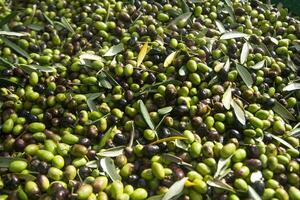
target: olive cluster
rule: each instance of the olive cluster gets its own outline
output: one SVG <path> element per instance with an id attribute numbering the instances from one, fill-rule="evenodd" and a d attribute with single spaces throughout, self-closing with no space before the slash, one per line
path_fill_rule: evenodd
<path id="1" fill-rule="evenodd" d="M 35 0 L 13 1 L 0 0 L 0 199 L 39 199 L 120 200 L 171 199 L 194 200 L 209 199 L 226 200 L 252 199 L 273 200 L 300 200 L 299 121 L 300 77 L 300 23 L 297 16 L 290 16 L 285 8 L 270 5 L 258 0 L 167 0 Z"/>

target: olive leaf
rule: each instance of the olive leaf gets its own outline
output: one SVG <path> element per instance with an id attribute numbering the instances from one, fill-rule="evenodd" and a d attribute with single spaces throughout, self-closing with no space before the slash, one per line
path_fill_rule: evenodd
<path id="1" fill-rule="evenodd" d="M 249 53 L 250 48 L 250 44 L 247 42 L 246 41 L 243 45 L 241 53 L 240 60 L 241 64 L 243 64 L 247 61 Z"/>
<path id="2" fill-rule="evenodd" d="M 97 169 L 99 167 L 97 162 L 99 161 L 97 160 L 93 160 L 88 162 L 85 164 L 86 167 L 91 168 Z"/>
<path id="3" fill-rule="evenodd" d="M 46 20 L 47 21 L 49 21 L 47 22 L 54 26 L 54 22 L 43 12 L 42 13 L 43 15 Z"/>
<path id="4" fill-rule="evenodd" d="M 167 114 L 171 112 L 173 108 L 172 106 L 167 106 L 169 107 L 166 107 L 158 109 L 157 113 L 158 111 L 158 114 L 163 115 Z"/>
<path id="5" fill-rule="evenodd" d="M 105 62 L 105 59 L 100 56 L 92 54 L 86 53 L 84 53 L 80 55 L 79 58 L 81 60 L 93 60 L 97 61 L 98 60 L 104 62 Z"/>
<path id="6" fill-rule="evenodd" d="M 87 93 L 89 94 L 85 94 L 85 95 L 87 99 L 87 104 L 90 110 L 93 111 L 97 110 L 96 106 L 94 102 L 95 99 L 102 95 L 102 93 Z"/>
<path id="7" fill-rule="evenodd" d="M 67 30 L 73 34 L 76 32 L 74 30 L 68 21 L 65 17 L 62 17 L 61 20 L 61 22 Z"/>
<path id="8" fill-rule="evenodd" d="M 165 60 L 163 65 L 164 67 L 168 67 L 173 61 L 176 56 L 177 52 L 178 51 L 175 51 L 173 52 L 167 56 Z"/>
<path id="9" fill-rule="evenodd" d="M 225 3 L 232 9 L 233 9 L 233 5 L 231 1 L 232 0 L 225 0 Z"/>
<path id="10" fill-rule="evenodd" d="M 221 62 L 220 62 L 216 64 L 214 68 L 214 71 L 218 73 L 220 70 L 224 68 L 225 63 Z"/>
<path id="11" fill-rule="evenodd" d="M 279 142 L 285 146 L 289 148 L 294 150 L 295 151 L 299 153 L 300 152 L 289 143 L 283 139 L 270 133 L 270 135 L 271 137 Z"/>
<path id="12" fill-rule="evenodd" d="M 121 43 L 117 45 L 113 45 L 103 56 L 107 57 L 108 56 L 113 56 L 123 51 L 124 50 L 124 46 L 123 43 Z"/>
<path id="13" fill-rule="evenodd" d="M 289 136 L 298 137 L 300 136 L 300 128 L 295 128 L 291 130 L 289 134 Z"/>
<path id="14" fill-rule="evenodd" d="M 229 39 L 242 38 L 248 39 L 250 36 L 247 34 L 235 31 L 230 31 L 232 32 L 227 32 L 223 34 L 220 38 L 221 39 L 225 40 Z"/>
<path id="15" fill-rule="evenodd" d="M 223 93 L 222 102 L 223 104 L 226 109 L 228 110 L 230 109 L 230 105 L 232 100 L 232 89 L 230 85 L 226 90 L 224 94 Z"/>
<path id="16" fill-rule="evenodd" d="M 300 83 L 292 83 L 286 86 L 281 90 L 285 91 L 289 91 L 298 90 L 300 89 Z"/>
<path id="17" fill-rule="evenodd" d="M 241 124 L 244 125 L 246 124 L 246 121 L 244 109 L 239 106 L 234 99 L 232 99 L 231 103 L 231 107 L 232 106 L 236 117 Z"/>
<path id="18" fill-rule="evenodd" d="M 125 146 L 117 146 L 119 147 L 115 147 L 107 149 L 103 149 L 98 153 L 97 154 L 98 156 L 107 157 L 116 157 L 123 154 L 124 152 Z"/>
<path id="19" fill-rule="evenodd" d="M 22 86 L 20 84 L 14 81 L 7 78 L 0 77 L 0 86 L 11 86 L 9 85 L 18 86 Z"/>
<path id="20" fill-rule="evenodd" d="M 223 25 L 219 20 L 216 20 L 215 22 L 217 27 L 222 35 L 224 32 L 225 34 L 226 30 Z"/>
<path id="21" fill-rule="evenodd" d="M 5 44 L 7 46 L 14 50 L 14 51 L 18 53 L 24 57 L 28 59 L 30 57 L 28 53 L 16 44 L 8 39 L 4 37 L 1 37 L 2 40 Z"/>
<path id="22" fill-rule="evenodd" d="M 238 72 L 245 84 L 249 87 L 251 87 L 253 84 L 253 80 L 251 75 L 249 71 L 243 66 L 237 63 L 236 66 L 236 68 Z"/>
<path id="23" fill-rule="evenodd" d="M 0 35 L 11 36 L 21 37 L 25 36 L 29 36 L 29 33 L 14 32 L 10 31 L 0 31 Z"/>
<path id="24" fill-rule="evenodd" d="M 189 147 L 186 143 L 181 140 L 175 140 L 175 146 L 183 150 L 188 151 Z"/>
<path id="25" fill-rule="evenodd" d="M 15 67 L 14 64 L 13 64 L 6 59 L 1 57 L 0 58 L 0 63 L 2 63 L 2 65 L 6 66 L 4 67 L 14 68 Z"/>
<path id="26" fill-rule="evenodd" d="M 192 167 L 194 167 L 190 164 L 183 161 L 182 158 L 181 158 L 169 153 L 164 153 L 161 155 L 163 159 L 177 164 L 181 165 L 193 170 Z"/>
<path id="27" fill-rule="evenodd" d="M 295 64 L 292 60 L 288 54 L 287 59 L 287 66 L 291 68 L 294 72 L 298 72 L 297 71 L 299 67 L 295 65 Z"/>
<path id="28" fill-rule="evenodd" d="M 254 200 L 261 200 L 260 194 L 259 196 L 256 191 L 249 185 L 248 188 L 248 193 L 250 197 Z"/>
<path id="29" fill-rule="evenodd" d="M 109 128 L 101 139 L 100 143 L 99 144 L 99 148 L 101 148 L 105 146 L 107 141 L 111 138 L 113 138 L 117 131 L 117 127 L 116 126 L 112 126 L 114 127 Z"/>
<path id="30" fill-rule="evenodd" d="M 113 159 L 109 158 L 110 157 L 105 157 L 100 160 L 100 165 L 104 172 L 110 177 L 112 181 L 117 181 L 117 180 L 121 181 L 121 177 L 117 172 L 117 170 L 114 164 L 114 163 Z"/>
<path id="31" fill-rule="evenodd" d="M 129 147 L 131 148 L 132 147 L 135 136 L 135 130 L 134 121 L 131 121 L 132 129 L 131 127 L 130 138 L 128 146 Z"/>
<path id="32" fill-rule="evenodd" d="M 225 159 L 221 158 L 219 160 L 217 165 L 217 169 L 214 175 L 214 178 L 218 178 L 221 174 L 222 176 L 222 172 L 223 172 L 229 167 L 231 158 L 233 156 L 229 156 L 229 157 Z"/>
<path id="33" fill-rule="evenodd" d="M 190 7 L 187 5 L 186 0 L 181 0 L 181 7 L 183 12 L 186 13 L 184 12 L 189 12 L 190 11 Z"/>
<path id="34" fill-rule="evenodd" d="M 139 104 L 140 111 L 145 121 L 149 127 L 150 129 L 154 130 L 155 128 L 155 127 L 151 119 L 148 111 L 145 105 L 142 100 L 138 100 L 138 104 Z"/>
<path id="35" fill-rule="evenodd" d="M 178 195 L 183 191 L 185 183 L 188 179 L 187 177 L 183 178 L 181 180 L 177 181 L 173 184 L 172 185 L 169 189 L 167 193 L 163 196 L 162 200 L 170 200 L 174 197 Z"/>
<path id="36" fill-rule="evenodd" d="M 11 162 L 16 161 L 23 161 L 27 162 L 27 160 L 22 158 L 10 157 L 0 157 L 0 168 L 8 168 Z"/>
<path id="37" fill-rule="evenodd" d="M 54 67 L 48 66 L 32 65 L 24 64 L 20 64 L 17 66 L 21 68 L 28 73 L 31 73 L 32 71 L 41 72 L 46 72 L 50 73 L 52 72 L 56 72 L 56 69 Z"/>
<path id="38" fill-rule="evenodd" d="M 13 19 L 14 19 L 14 17 L 19 13 L 17 12 L 11 12 L 10 14 L 6 16 L 2 19 L 1 18 L 0 24 L 0 28 L 7 24 Z"/>
<path id="39" fill-rule="evenodd" d="M 32 181 L 36 180 L 36 177 L 34 175 L 28 174 L 17 173 L 13 173 L 14 175 L 20 179 L 27 181 Z"/>
<path id="40" fill-rule="evenodd" d="M 280 103 L 277 101 L 275 101 L 275 103 L 272 109 L 273 111 L 279 115 L 284 119 L 287 121 L 289 121 L 287 120 L 296 121 L 295 117 Z"/>
<path id="41" fill-rule="evenodd" d="M 250 177 L 251 184 L 252 183 L 253 183 L 257 181 L 263 180 L 263 176 L 261 171 L 255 171 L 257 172 L 253 172 Z"/>
<path id="42" fill-rule="evenodd" d="M 158 195 L 152 196 L 146 199 L 147 200 L 161 200 L 162 199 L 164 195 L 162 194 L 160 195 Z"/>
<path id="43" fill-rule="evenodd" d="M 250 66 L 250 68 L 258 70 L 264 67 L 265 63 L 265 60 L 263 60 L 259 62 L 252 66 Z"/>
<path id="44" fill-rule="evenodd" d="M 186 76 L 188 72 L 188 71 L 185 65 L 184 65 L 178 70 L 180 71 L 178 71 L 180 76 Z"/>
<path id="45" fill-rule="evenodd" d="M 147 53 L 148 47 L 148 42 L 146 42 L 142 47 L 139 53 L 137 58 L 137 62 L 136 66 L 139 67 L 143 61 Z"/>
<path id="46" fill-rule="evenodd" d="M 185 22 L 183 23 L 187 22 L 187 20 L 191 17 L 192 13 L 193 12 L 188 12 L 184 13 L 180 15 L 171 21 L 167 26 L 168 27 L 172 25 L 176 25 L 180 22 Z"/>
<path id="47" fill-rule="evenodd" d="M 207 181 L 207 184 L 211 186 L 212 187 L 220 188 L 221 189 L 232 192 L 233 193 L 235 193 L 235 191 L 233 187 L 224 182 L 220 180 L 211 180 Z"/>
<path id="48" fill-rule="evenodd" d="M 278 40 L 276 38 L 272 37 L 270 37 L 271 42 L 272 42 L 276 45 L 278 45 Z"/>
<path id="49" fill-rule="evenodd" d="M 44 29 L 44 26 L 43 25 L 35 24 L 28 24 L 27 27 L 28 28 L 35 31 L 40 31 Z"/>
<path id="50" fill-rule="evenodd" d="M 207 44 L 208 42 L 207 46 L 208 45 L 207 47 L 210 53 L 211 51 L 212 53 L 213 46 L 216 41 L 216 39 L 214 38 L 207 38 Z"/>
<path id="51" fill-rule="evenodd" d="M 158 144 L 163 142 L 167 142 L 177 140 L 185 140 L 188 138 L 181 136 L 171 136 L 169 137 L 163 138 L 155 141 L 149 144 L 152 144 L 150 145 Z"/>

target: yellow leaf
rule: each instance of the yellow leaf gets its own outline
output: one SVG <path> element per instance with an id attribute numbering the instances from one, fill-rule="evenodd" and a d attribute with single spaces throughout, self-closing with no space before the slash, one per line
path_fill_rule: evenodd
<path id="1" fill-rule="evenodd" d="M 143 61 L 146 55 L 148 47 L 148 42 L 146 42 L 141 49 L 138 56 L 137 61 L 137 67 L 139 67 Z"/>
<path id="2" fill-rule="evenodd" d="M 167 57 L 164 62 L 164 67 L 168 67 L 173 61 L 177 53 L 176 51 L 174 52 L 173 52 L 167 56 Z"/>

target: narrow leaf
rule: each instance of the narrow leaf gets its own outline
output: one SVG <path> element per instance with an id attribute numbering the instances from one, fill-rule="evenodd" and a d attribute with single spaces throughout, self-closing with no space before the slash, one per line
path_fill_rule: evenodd
<path id="1" fill-rule="evenodd" d="M 0 157 L 0 168 L 8 168 L 11 162 L 16 161 L 23 161 L 27 162 L 27 161 L 26 159 L 11 157 Z"/>
<path id="2" fill-rule="evenodd" d="M 120 43 L 120 44 L 112 46 L 103 56 L 113 56 L 123 51 L 124 50 L 124 46 L 123 43 Z"/>
<path id="3" fill-rule="evenodd" d="M 289 143 L 283 139 L 279 137 L 272 134 L 270 134 L 272 138 L 276 140 L 285 146 L 289 148 L 294 150 L 295 151 L 299 153 L 300 152 Z"/>
<path id="4" fill-rule="evenodd" d="M 189 6 L 187 5 L 186 0 L 181 0 L 181 7 L 183 12 L 189 12 L 190 10 Z"/>
<path id="5" fill-rule="evenodd" d="M 259 196 L 256 191 L 249 185 L 248 188 L 249 188 L 248 191 L 249 196 L 254 200 L 261 200 L 260 194 Z"/>
<path id="6" fill-rule="evenodd" d="M 180 71 L 178 71 L 180 76 L 186 76 L 188 72 L 188 71 L 185 65 L 184 65 L 178 70 Z"/>
<path id="7" fill-rule="evenodd" d="M 12 12 L 12 13 L 4 17 L 0 22 L 0 28 L 5 25 L 9 23 L 13 18 L 14 20 L 14 17 L 19 13 L 17 12 Z"/>
<path id="8" fill-rule="evenodd" d="M 7 78 L 4 78 L 0 77 L 0 85 L 3 86 L 10 86 L 11 85 L 16 86 L 20 86 L 20 84 Z"/>
<path id="9" fill-rule="evenodd" d="M 292 60 L 288 54 L 287 59 L 287 66 L 291 68 L 294 72 L 297 72 L 298 68 Z"/>
<path id="10" fill-rule="evenodd" d="M 113 138 L 113 137 L 116 133 L 117 128 L 116 127 L 116 126 L 109 128 L 108 130 L 101 139 L 100 144 L 99 142 L 99 147 L 101 148 L 105 146 L 107 141 L 111 138 Z"/>
<path id="11" fill-rule="evenodd" d="M 183 161 L 181 158 L 169 153 L 163 153 L 162 156 L 162 158 L 168 161 L 181 165 L 191 168 L 192 168 L 192 165 Z"/>
<path id="12" fill-rule="evenodd" d="M 13 36 L 20 37 L 25 36 L 29 36 L 29 33 L 14 32 L 10 31 L 0 31 L 0 35 Z"/>
<path id="13" fill-rule="evenodd" d="M 218 71 L 219 73 L 222 68 L 223 70 L 223 68 L 225 64 L 226 63 L 220 62 L 218 63 L 214 66 L 214 71 L 218 73 Z"/>
<path id="14" fill-rule="evenodd" d="M 54 67 L 48 66 L 32 65 L 20 64 L 19 67 L 24 68 L 24 67 L 31 68 L 33 70 L 43 72 L 47 72 L 51 73 L 52 72 L 56 72 L 56 69 Z"/>
<path id="15" fill-rule="evenodd" d="M 112 85 L 111 84 L 107 79 L 108 78 L 101 78 L 99 81 L 99 86 L 102 87 L 106 88 L 107 89 L 112 89 Z"/>
<path id="16" fill-rule="evenodd" d="M 292 83 L 288 85 L 283 88 L 283 91 L 288 91 L 299 90 L 300 88 L 300 83 Z"/>
<path id="17" fill-rule="evenodd" d="M 292 130 L 291 131 L 289 134 L 291 136 L 295 137 L 299 137 L 300 135 L 300 128 L 295 128 Z"/>
<path id="18" fill-rule="evenodd" d="M 111 179 L 113 181 L 121 180 L 121 176 L 117 173 L 117 170 L 114 164 L 114 163 L 113 159 L 109 158 L 110 157 L 105 157 L 100 160 L 100 165 L 103 170 Z"/>
<path id="19" fill-rule="evenodd" d="M 76 32 L 74 30 L 68 21 L 65 17 L 62 17 L 61 20 L 62 23 L 67 30 L 73 34 Z"/>
<path id="20" fill-rule="evenodd" d="M 241 53 L 240 60 L 241 64 L 244 64 L 247 60 L 249 53 L 250 48 L 250 44 L 247 42 L 246 41 L 243 45 Z"/>
<path id="21" fill-rule="evenodd" d="M 5 66 L 10 68 L 14 68 L 14 65 L 6 59 L 1 57 L 0 58 L 0 63 L 1 63 Z"/>
<path id="22" fill-rule="evenodd" d="M 164 142 L 167 142 L 177 140 L 185 140 L 188 138 L 181 136 L 171 136 L 169 137 L 160 139 L 149 144 L 153 144 L 152 145 Z"/>
<path id="23" fill-rule="evenodd" d="M 207 40 L 208 45 L 207 43 L 207 47 L 210 53 L 211 51 L 212 53 L 213 46 L 216 41 L 216 39 L 212 38 L 207 38 L 208 42 Z"/>
<path id="24" fill-rule="evenodd" d="M 104 62 L 102 61 L 106 62 L 104 61 L 106 60 L 101 57 L 97 55 L 85 53 L 84 53 L 79 56 L 80 60 L 98 60 Z"/>
<path id="25" fill-rule="evenodd" d="M 115 147 L 107 149 L 103 149 L 98 153 L 97 154 L 98 156 L 107 157 L 116 157 L 123 154 L 124 152 L 125 146 L 117 146 L 119 147 Z"/>
<path id="26" fill-rule="evenodd" d="M 250 68 L 258 70 L 264 67 L 265 63 L 265 60 L 263 60 L 257 63 L 253 66 L 250 67 Z"/>
<path id="27" fill-rule="evenodd" d="M 28 59 L 30 57 L 28 53 L 16 44 L 8 39 L 3 37 L 1 37 L 1 38 L 5 44 L 6 45 L 11 48 L 18 53 L 24 57 Z"/>
<path id="28" fill-rule="evenodd" d="M 99 97 L 102 93 L 88 93 L 90 94 L 86 94 L 87 100 L 87 104 L 90 110 L 93 111 L 97 110 L 96 105 L 94 101 L 95 99 Z"/>
<path id="29" fill-rule="evenodd" d="M 272 109 L 274 109 L 272 110 L 283 118 L 288 121 L 289 120 L 296 121 L 295 117 L 281 104 L 277 101 L 276 100 L 275 104 Z"/>
<path id="30" fill-rule="evenodd" d="M 167 193 L 163 196 L 162 200 L 170 200 L 174 197 L 178 195 L 183 191 L 185 183 L 188 179 L 186 176 L 185 178 L 184 178 L 180 180 L 175 182 L 169 189 Z"/>
<path id="31" fill-rule="evenodd" d="M 278 40 L 276 38 L 272 37 L 270 37 L 271 42 L 272 42 L 276 45 L 278 45 Z"/>
<path id="32" fill-rule="evenodd" d="M 221 34 L 225 33 L 226 31 L 226 30 L 223 25 L 219 20 L 216 20 L 215 22 L 217 27 Z"/>
<path id="33" fill-rule="evenodd" d="M 217 169 L 214 175 L 214 178 L 216 178 L 220 176 L 222 171 L 226 170 L 229 166 L 230 162 L 232 156 L 229 157 L 225 159 L 221 158 L 220 158 L 217 165 Z"/>
<path id="34" fill-rule="evenodd" d="M 249 37 L 249 35 L 244 33 L 233 31 L 229 32 L 227 32 L 223 34 L 223 35 L 219 38 L 224 40 L 228 39 L 243 38 L 248 39 Z"/>
<path id="35" fill-rule="evenodd" d="M 28 24 L 27 27 L 28 28 L 32 30 L 39 31 L 43 30 L 44 28 L 44 26 L 43 25 L 35 24 Z"/>
<path id="36" fill-rule="evenodd" d="M 225 0 L 225 3 L 232 9 L 233 9 L 233 5 L 231 1 L 232 0 Z"/>
<path id="37" fill-rule="evenodd" d="M 221 181 L 222 180 L 210 180 L 206 183 L 209 185 L 213 187 L 219 188 L 225 190 L 235 193 L 235 192 L 234 188 L 226 183 Z"/>
<path id="38" fill-rule="evenodd" d="M 191 17 L 192 13 L 193 12 L 188 12 L 184 13 L 180 15 L 170 22 L 167 26 L 168 27 L 172 25 L 176 25 L 180 22 L 185 22 L 183 23 L 187 22 L 187 20 Z"/>
<path id="39" fill-rule="evenodd" d="M 164 62 L 164 67 L 168 67 L 173 61 L 176 56 L 177 52 L 175 51 L 173 52 L 167 56 L 167 57 Z"/>
<path id="40" fill-rule="evenodd" d="M 239 64 L 236 64 L 236 68 L 238 72 L 245 84 L 249 87 L 251 87 L 253 84 L 253 80 L 251 75 L 249 71 L 243 66 Z"/>
<path id="41" fill-rule="evenodd" d="M 15 173 L 13 174 L 18 177 L 20 179 L 27 181 L 32 181 L 36 180 L 36 177 L 33 175 L 29 174 Z"/>
<path id="42" fill-rule="evenodd" d="M 130 138 L 128 146 L 129 147 L 131 148 L 132 147 L 135 136 L 135 130 L 134 121 L 132 121 L 131 124 L 132 126 L 130 134 Z"/>
<path id="43" fill-rule="evenodd" d="M 235 115 L 240 123 L 243 125 L 247 124 L 246 123 L 245 113 L 243 109 L 244 108 L 242 108 L 236 103 L 234 99 L 231 102 L 231 106 L 233 107 Z"/>
<path id="44" fill-rule="evenodd" d="M 166 107 L 158 109 L 157 113 L 158 111 L 158 114 L 163 115 L 170 113 L 172 111 L 173 107 L 169 106 L 167 107 Z"/>
<path id="45" fill-rule="evenodd" d="M 183 150 L 188 151 L 189 148 L 187 144 L 181 140 L 175 140 L 175 146 Z"/>
<path id="46" fill-rule="evenodd" d="M 232 100 L 232 89 L 230 85 L 226 90 L 224 94 L 223 93 L 222 102 L 223 104 L 226 109 L 228 110 L 230 109 L 230 105 Z"/>
<path id="47" fill-rule="evenodd" d="M 149 127 L 150 128 L 153 130 L 155 129 L 155 127 L 151 119 L 148 111 L 145 105 L 142 100 L 138 100 L 138 104 L 139 104 L 140 111 L 145 121 Z"/>
<path id="48" fill-rule="evenodd" d="M 47 23 L 51 23 L 49 24 L 54 25 L 54 23 L 46 14 L 42 12 L 44 17 L 46 20 L 47 21 L 49 22 Z"/>
<path id="49" fill-rule="evenodd" d="M 135 66 L 139 67 L 143 61 L 147 53 L 148 47 L 148 42 L 146 42 L 142 47 L 138 55 L 137 60 L 137 65 Z"/>
<path id="50" fill-rule="evenodd" d="M 98 163 L 97 165 L 98 160 L 94 160 L 87 162 L 85 165 L 86 167 L 91 168 L 97 169 L 98 167 Z"/>
<path id="51" fill-rule="evenodd" d="M 161 200 L 162 199 L 164 195 L 162 194 L 163 195 L 158 195 L 152 196 L 146 199 L 147 200 Z"/>

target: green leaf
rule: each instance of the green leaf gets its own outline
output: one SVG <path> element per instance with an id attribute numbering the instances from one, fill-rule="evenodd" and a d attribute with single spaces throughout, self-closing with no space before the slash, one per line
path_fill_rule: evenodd
<path id="1" fill-rule="evenodd" d="M 97 162 L 99 161 L 97 160 L 93 160 L 88 162 L 85 164 L 86 167 L 96 169 L 99 167 Z"/>
<path id="2" fill-rule="evenodd" d="M 172 106 L 167 106 L 169 107 L 166 107 L 158 109 L 157 113 L 158 111 L 158 114 L 163 115 L 167 114 L 171 112 L 173 108 Z"/>
<path id="3" fill-rule="evenodd" d="M 129 147 L 131 148 L 132 147 L 135 136 L 135 130 L 134 121 L 131 121 L 132 129 L 131 127 L 130 138 L 128 146 Z"/>
<path id="4" fill-rule="evenodd" d="M 283 118 L 287 121 L 290 120 L 292 121 L 296 121 L 295 117 L 281 104 L 277 101 L 275 101 L 275 105 L 273 106 L 272 110 Z"/>
<path id="5" fill-rule="evenodd" d="M 75 32 L 71 25 L 65 17 L 62 17 L 61 20 L 62 23 L 67 30 L 73 34 L 75 33 Z"/>
<path id="6" fill-rule="evenodd" d="M 24 57 L 28 59 L 30 57 L 28 53 L 16 44 L 8 39 L 7 38 L 1 37 L 1 38 L 5 44 L 5 45 L 9 47 Z"/>
<path id="7" fill-rule="evenodd" d="M 158 195 L 152 196 L 146 199 L 147 200 L 161 200 L 162 199 L 164 195 L 162 194 L 160 195 Z"/>
<path id="8" fill-rule="evenodd" d="M 248 186 L 248 193 L 250 197 L 254 200 L 261 200 L 260 194 L 259 196 L 256 191 L 249 185 Z"/>
<path id="9" fill-rule="evenodd" d="M 169 189 L 167 193 L 163 196 L 162 200 L 170 200 L 174 197 L 178 195 L 183 191 L 185 183 L 188 179 L 186 176 L 185 178 L 184 178 L 180 180 L 175 182 Z"/>
<path id="10" fill-rule="evenodd" d="M 276 38 L 272 37 L 270 37 L 271 42 L 272 42 L 276 45 L 278 45 L 278 40 Z"/>
<path id="11" fill-rule="evenodd" d="M 184 12 L 189 12 L 190 10 L 189 6 L 187 5 L 186 0 L 181 0 L 181 7 L 183 12 L 186 13 Z"/>
<path id="12" fill-rule="evenodd" d="M 23 161 L 27 162 L 27 160 L 22 158 L 10 157 L 0 157 L 0 168 L 8 168 L 11 162 L 16 161 Z"/>
<path id="13" fill-rule="evenodd" d="M 124 46 L 123 43 L 120 43 L 120 44 L 112 46 L 103 56 L 107 57 L 108 56 L 113 56 L 123 51 L 124 50 Z"/>
<path id="14" fill-rule="evenodd" d="M 43 25 L 35 24 L 28 24 L 27 27 L 28 28 L 32 30 L 39 31 L 43 30 L 44 28 L 44 26 Z"/>
<path id="15" fill-rule="evenodd" d="M 6 67 L 10 68 L 14 68 L 15 67 L 14 64 L 13 64 L 6 59 L 1 57 L 0 58 L 0 63 L 1 63 Z"/>
<path id="16" fill-rule="evenodd" d="M 115 147 L 107 149 L 103 149 L 98 153 L 97 154 L 98 156 L 107 157 L 116 157 L 123 154 L 124 152 L 125 146 L 117 146 L 119 147 Z"/>
<path id="17" fill-rule="evenodd" d="M 140 111 L 145 121 L 149 127 L 150 129 L 154 130 L 155 128 L 155 127 L 151 119 L 148 111 L 145 105 L 142 100 L 138 100 L 138 104 L 139 104 Z"/>
<path id="18" fill-rule="evenodd" d="M 11 36 L 21 37 L 25 36 L 29 36 L 29 33 L 14 32 L 10 31 L 0 31 L 0 35 Z"/>
<path id="19" fill-rule="evenodd" d="M 34 175 L 28 174 L 14 173 L 14 175 L 18 177 L 20 179 L 27 181 L 32 181 L 36 180 L 36 177 Z"/>
<path id="20" fill-rule="evenodd" d="M 96 105 L 94 101 L 95 99 L 102 95 L 102 93 L 89 93 L 84 95 L 87 97 L 87 104 L 90 110 L 93 111 L 97 110 Z"/>
<path id="21" fill-rule="evenodd" d="M 189 18 L 191 17 L 192 13 L 193 12 L 188 12 L 184 13 L 180 15 L 170 22 L 167 26 L 168 27 L 172 25 L 177 25 L 180 21 L 182 24 L 182 22 L 186 23 Z"/>
<path id="22" fill-rule="evenodd" d="M 3 18 L 0 22 L 0 28 L 7 24 L 13 19 L 15 18 L 15 16 L 19 13 L 17 12 L 11 12 L 11 13 Z"/>
<path id="23" fill-rule="evenodd" d="M 226 109 L 228 110 L 230 109 L 230 105 L 232 100 L 232 89 L 230 85 L 226 90 L 224 94 L 223 93 L 222 102 L 223 104 Z"/>
<path id="24" fill-rule="evenodd" d="M 109 81 L 105 78 L 100 78 L 99 82 L 99 86 L 102 87 L 106 88 L 107 89 L 112 89 L 112 86 Z"/>
<path id="25" fill-rule="evenodd" d="M 29 72 L 35 71 L 46 72 L 50 73 L 52 72 L 56 72 L 56 71 L 55 67 L 47 66 L 33 65 L 21 64 L 18 66 L 26 71 L 27 70 L 29 70 Z"/>
<path id="26" fill-rule="evenodd" d="M 221 158 L 220 158 L 217 165 L 217 169 L 214 175 L 214 178 L 218 178 L 221 174 L 222 176 L 222 172 L 223 172 L 229 167 L 231 159 L 232 156 L 229 157 L 225 159 Z"/>
<path id="27" fill-rule="evenodd" d="M 176 147 L 186 151 L 188 151 L 189 147 L 184 141 L 180 140 L 175 140 L 175 145 Z"/>
<path id="28" fill-rule="evenodd" d="M 137 58 L 137 62 L 136 66 L 139 67 L 143 61 L 147 53 L 148 47 L 148 42 L 146 42 L 142 47 L 139 53 Z"/>
<path id="29" fill-rule="evenodd" d="M 263 60 L 257 63 L 253 66 L 250 66 L 250 68 L 258 70 L 264 67 L 265 63 L 265 60 Z"/>
<path id="30" fill-rule="evenodd" d="M 291 130 L 289 134 L 289 136 L 297 137 L 297 139 L 300 135 L 300 128 L 296 128 L 292 130 Z"/>
<path id="31" fill-rule="evenodd" d="M 241 53 L 240 61 L 242 65 L 243 64 L 247 61 L 249 53 L 250 48 L 250 44 L 247 42 L 246 41 L 243 45 Z"/>
<path id="32" fill-rule="evenodd" d="M 111 138 L 113 138 L 116 133 L 117 129 L 115 125 L 114 127 L 109 128 L 101 139 L 100 143 L 99 144 L 99 148 L 101 148 L 105 146 L 107 141 Z"/>
<path id="33" fill-rule="evenodd" d="M 249 71 L 243 66 L 237 63 L 236 66 L 236 68 L 238 72 L 245 84 L 249 87 L 251 87 L 253 84 L 253 80 L 251 75 Z"/>
<path id="34" fill-rule="evenodd" d="M 283 91 L 288 91 L 299 90 L 300 88 L 300 83 L 292 83 L 288 85 L 283 88 Z"/>
<path id="35" fill-rule="evenodd" d="M 84 53 L 80 55 L 79 58 L 81 60 L 91 60 L 105 62 L 106 60 L 100 56 L 92 54 L 86 53 Z"/>
<path id="36" fill-rule="evenodd" d="M 243 125 L 247 124 L 246 123 L 246 121 L 244 109 L 239 106 L 234 99 L 232 99 L 231 104 L 232 108 L 233 107 L 235 115 L 239 122 Z"/>
<path id="37" fill-rule="evenodd" d="M 233 31 L 229 32 L 227 32 L 223 34 L 220 38 L 221 39 L 225 40 L 229 39 L 242 38 L 248 39 L 250 36 L 247 34 L 239 32 Z"/>
<path id="38" fill-rule="evenodd" d="M 291 68 L 294 72 L 298 72 L 297 71 L 299 67 L 295 65 L 295 64 L 292 60 L 288 54 L 287 59 L 287 66 Z"/>
<path id="39" fill-rule="evenodd" d="M 180 76 L 186 76 L 188 72 L 188 71 L 185 65 L 184 65 L 178 70 L 180 71 L 178 71 Z"/>
<path id="40" fill-rule="evenodd" d="M 112 181 L 117 181 L 117 180 L 121 181 L 121 177 L 117 172 L 117 170 L 114 164 L 114 163 L 113 159 L 109 158 L 110 157 L 105 157 L 100 160 L 100 165 L 104 172 L 110 177 Z"/>
<path id="41" fill-rule="evenodd" d="M 47 21 L 49 21 L 47 22 L 54 26 L 54 22 L 45 14 L 42 12 L 43 15 L 46 20 Z"/>
<path id="42" fill-rule="evenodd" d="M 169 153 L 164 153 L 161 155 L 163 159 L 177 164 L 182 165 L 186 167 L 190 168 L 194 167 L 191 164 L 184 162 L 181 158 Z"/>
<path id="43" fill-rule="evenodd" d="M 212 187 L 220 188 L 221 189 L 232 192 L 233 193 L 235 193 L 235 191 L 233 187 L 224 182 L 220 180 L 211 180 L 207 181 L 207 184 L 211 186 Z"/>
<path id="44" fill-rule="evenodd" d="M 167 142 L 177 140 L 185 140 L 188 138 L 181 136 L 172 136 L 164 138 L 163 138 L 155 141 L 149 144 L 155 145 L 153 144 L 158 144 L 163 142 Z"/>
<path id="45" fill-rule="evenodd" d="M 218 20 L 215 21 L 217 27 L 221 34 L 225 33 L 226 31 L 226 30 L 223 25 L 222 22 L 221 22 Z"/>
<path id="46" fill-rule="evenodd" d="M 232 9 L 233 9 L 233 5 L 231 1 L 232 0 L 225 0 L 225 3 Z"/>
<path id="47" fill-rule="evenodd" d="M 174 58 L 175 59 L 177 52 L 175 51 L 173 52 L 167 56 L 164 62 L 164 65 L 162 66 L 167 67 L 173 62 Z"/>
<path id="48" fill-rule="evenodd" d="M 289 148 L 294 150 L 295 151 L 299 153 L 300 152 L 289 143 L 283 139 L 279 137 L 272 134 L 270 134 L 272 138 L 276 140 L 285 146 Z"/>
<path id="49" fill-rule="evenodd" d="M 0 85 L 3 86 L 11 86 L 9 85 L 18 86 L 22 86 L 20 84 L 7 78 L 0 77 Z"/>

